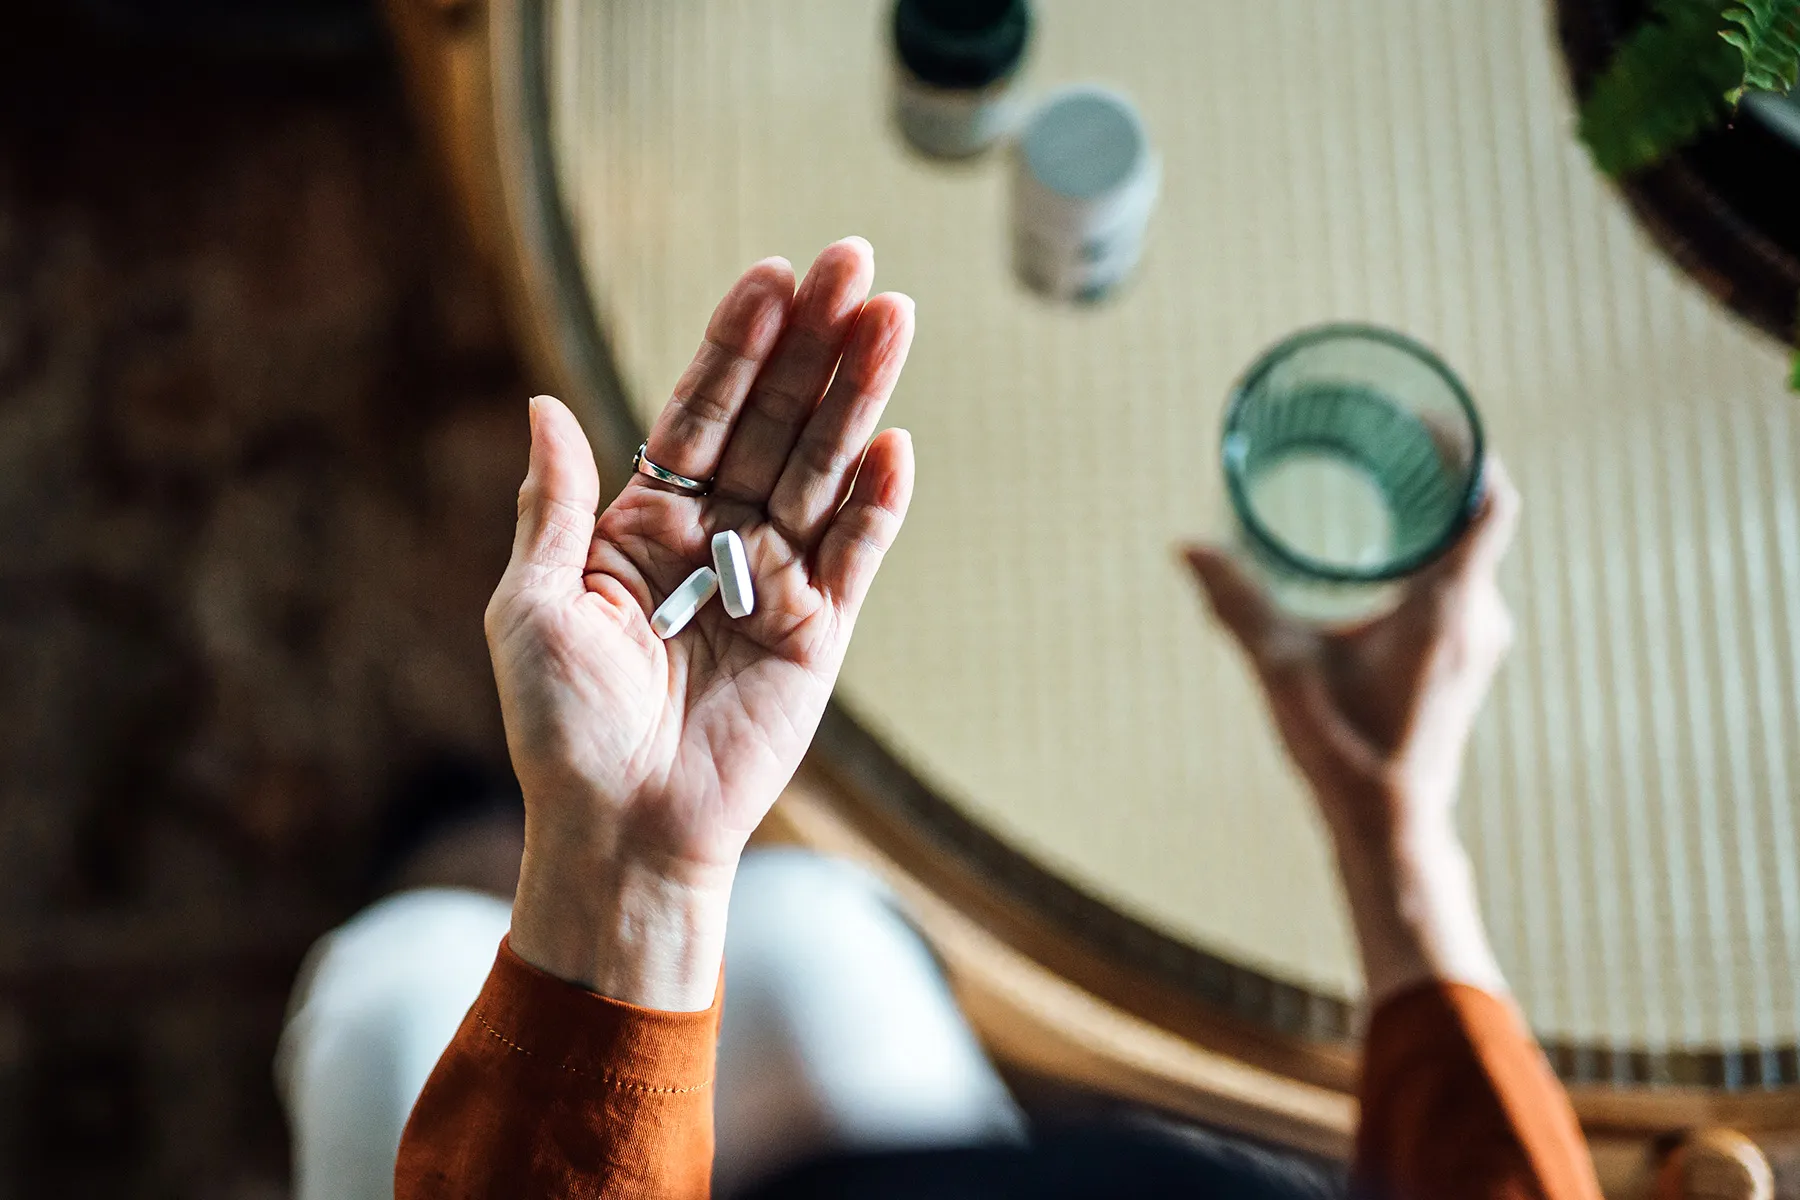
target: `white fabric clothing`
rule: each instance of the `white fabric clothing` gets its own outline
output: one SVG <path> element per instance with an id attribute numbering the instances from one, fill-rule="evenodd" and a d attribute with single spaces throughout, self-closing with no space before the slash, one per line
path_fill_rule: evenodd
<path id="1" fill-rule="evenodd" d="M 726 946 L 726 991 L 717 1074 L 715 1192 L 722 1197 L 819 1151 L 1023 1140 L 1024 1119 L 960 1014 L 929 948 L 896 908 L 884 885 L 862 869 L 799 850 L 771 849 L 746 855 L 734 890 Z M 406 892 L 379 901 L 315 944 L 299 977 L 278 1052 L 276 1074 L 292 1134 L 295 1200 L 391 1200 L 394 1161 L 404 1123 L 427 1077 L 481 988 L 510 920 L 510 905 L 487 893 L 437 887 Z"/>

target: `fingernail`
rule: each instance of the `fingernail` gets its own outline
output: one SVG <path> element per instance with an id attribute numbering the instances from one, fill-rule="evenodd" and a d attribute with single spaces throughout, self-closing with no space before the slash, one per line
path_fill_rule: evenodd
<path id="1" fill-rule="evenodd" d="M 873 263 L 874 253 L 872 244 L 865 238 L 859 235 L 850 235 L 839 239 L 837 244 L 846 245 L 853 245 L 859 247 L 868 259 Z"/>
<path id="2" fill-rule="evenodd" d="M 1213 566 L 1213 557 L 1206 546 L 1189 543 L 1179 547 L 1178 552 L 1184 561 L 1197 572 L 1205 572 Z"/>

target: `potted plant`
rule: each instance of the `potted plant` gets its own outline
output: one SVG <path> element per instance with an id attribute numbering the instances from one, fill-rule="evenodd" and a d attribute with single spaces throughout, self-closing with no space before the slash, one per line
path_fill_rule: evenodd
<path id="1" fill-rule="evenodd" d="M 1800 153 L 1800 17 L 1800 0 L 1652 0 L 1642 20 L 1617 45 L 1604 69 L 1588 84 L 1581 104 L 1580 133 L 1601 171 L 1622 180 L 1652 168 L 1720 127 L 1742 120 L 1755 121 Z M 1800 362 L 1797 358 L 1793 384 L 1800 390 Z M 1800 341 L 1800 312 L 1796 313 L 1796 339 Z M 1787 201 L 1800 208 L 1800 196 Z"/>

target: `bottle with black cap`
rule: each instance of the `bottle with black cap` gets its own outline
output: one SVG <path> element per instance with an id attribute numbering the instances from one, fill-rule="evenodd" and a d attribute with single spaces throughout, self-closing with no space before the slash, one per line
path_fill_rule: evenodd
<path id="1" fill-rule="evenodd" d="M 1025 54 L 1030 28 L 1028 0 L 898 0 L 893 16 L 897 65 L 894 101 L 895 122 L 903 135 L 918 151 L 934 157 L 963 158 L 980 153 L 1009 131 L 1015 111 L 1010 87 Z"/>

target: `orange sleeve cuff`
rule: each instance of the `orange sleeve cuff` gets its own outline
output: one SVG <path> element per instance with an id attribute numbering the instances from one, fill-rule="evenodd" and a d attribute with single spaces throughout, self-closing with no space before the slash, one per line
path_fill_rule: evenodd
<path id="1" fill-rule="evenodd" d="M 1372 1193 L 1395 1200 L 1420 1200 L 1445 1196 L 1514 1200 L 1601 1200 L 1589 1153 L 1569 1100 L 1513 1004 L 1505 998 L 1459 983 L 1431 983 L 1391 997 L 1373 1013 L 1366 1038 L 1360 1093 L 1362 1112 L 1356 1147 L 1356 1176 Z"/>
<path id="2" fill-rule="evenodd" d="M 720 1012 L 718 997 L 711 1008 L 696 1012 L 672 1012 L 643 1008 L 591 992 L 547 974 L 518 957 L 503 938 L 492 972 L 469 1015 L 479 1028 L 512 1051 L 562 1071 L 608 1085 L 674 1092 L 701 1090 L 711 1085 Z"/>
<path id="3" fill-rule="evenodd" d="M 702 1012 L 680 1013 L 638 1008 L 559 980 L 523 962 L 503 940 L 489 978 L 416 1103 L 402 1142 L 396 1175 L 396 1200 L 477 1195 L 551 1196 L 575 1194 L 621 1200 L 643 1197 L 701 1198 L 709 1193 L 713 1144 L 711 1088 L 721 1002 Z"/>

